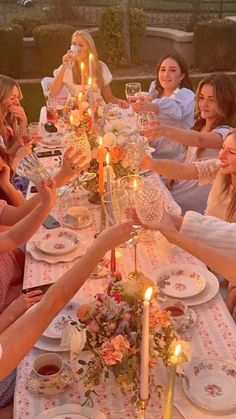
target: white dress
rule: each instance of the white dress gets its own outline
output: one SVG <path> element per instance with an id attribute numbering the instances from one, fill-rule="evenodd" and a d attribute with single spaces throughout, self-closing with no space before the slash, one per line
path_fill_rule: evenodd
<path id="1" fill-rule="evenodd" d="M 203 215 L 206 208 L 208 196 L 211 188 L 211 183 L 199 184 L 199 180 L 195 180 L 185 180 L 175 181 L 175 182 L 171 190 L 171 193 L 176 202 L 180 205 L 183 215 L 187 211 L 191 210 L 202 213 Z M 197 156 L 198 147 L 188 147 L 185 162 L 188 163 L 193 163 L 197 161 L 204 160 L 215 159 L 218 157 L 219 151 L 218 149 L 211 149 L 207 148 L 202 150 L 199 156 Z M 221 135 L 223 140 L 231 129 L 231 127 L 227 126 L 219 126 L 213 130 Z"/>
<path id="2" fill-rule="evenodd" d="M 165 96 L 161 98 L 157 98 L 153 100 L 154 104 L 158 105 L 159 109 L 158 121 L 164 124 L 186 129 L 191 129 L 194 122 L 194 94 L 192 90 L 185 88 L 177 88 L 172 94 L 171 96 Z M 166 137 L 159 137 L 158 140 L 154 140 L 150 142 L 150 145 L 156 149 L 152 154 L 154 158 L 169 159 L 174 159 L 182 162 L 185 158 L 185 147 L 183 144 L 170 140 Z"/>
<path id="3" fill-rule="evenodd" d="M 65 87 L 68 91 L 68 96 L 70 96 L 72 91 L 74 95 L 78 95 L 81 90 L 81 85 L 77 84 L 76 85 L 73 81 L 72 69 L 68 67 L 65 71 L 63 78 L 63 82 L 65 83 Z M 104 86 L 108 86 L 111 83 L 112 79 L 112 75 L 110 71 L 105 63 L 101 61 L 99 61 L 102 67 L 102 74 L 103 78 Z M 62 64 L 59 68 L 54 70 L 53 75 L 55 78 L 62 66 Z"/>

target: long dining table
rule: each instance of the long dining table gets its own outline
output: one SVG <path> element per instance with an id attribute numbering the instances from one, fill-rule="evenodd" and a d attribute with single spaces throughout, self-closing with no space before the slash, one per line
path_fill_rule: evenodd
<path id="1" fill-rule="evenodd" d="M 57 406 L 64 405 L 68 403 L 80 405 L 84 402 L 84 393 L 83 384 L 76 372 L 78 368 L 77 358 L 70 359 L 68 352 L 49 344 L 42 336 L 18 366 L 14 402 L 14 419 L 32 419 L 37 417 L 40 413 Z M 194 357 L 207 358 L 221 358 L 236 365 L 236 329 L 235 324 L 225 305 L 220 293 L 218 291 L 215 296 L 204 303 L 195 304 L 193 308 L 196 314 L 196 322 L 193 328 L 188 330 L 186 335 L 191 344 Z M 57 351 L 70 365 L 74 373 L 74 384 L 63 393 L 52 397 L 44 397 L 34 393 L 27 389 L 27 381 L 31 371 L 34 358 L 45 351 Z M 155 281 L 159 269 L 170 265 L 189 264 L 206 269 L 200 261 L 176 246 L 169 246 L 168 250 L 164 249 L 159 237 L 154 238 L 150 241 L 143 240 L 138 241 L 137 252 L 138 270 Z M 38 232 L 27 242 L 24 281 L 23 288 L 28 288 L 38 285 L 54 282 L 72 267 L 76 263 L 77 259 L 65 262 L 49 263 L 45 260 L 36 260 L 29 251 L 35 246 L 35 238 L 40 234 L 46 231 L 43 225 Z M 81 252 L 80 257 L 94 239 L 95 233 L 100 232 L 101 222 L 101 213 L 100 206 L 88 202 L 88 192 L 82 188 L 75 193 L 59 197 L 52 214 L 60 223 L 69 206 L 79 205 L 87 207 L 92 220 L 91 224 L 84 229 L 76 230 L 80 239 Z M 110 419 L 139 418 L 141 413 L 129 403 L 129 399 L 125 397 L 115 399 L 118 404 L 114 412 L 112 393 L 114 389 L 103 383 L 103 390 L 98 398 L 94 398 L 94 407 L 103 412 Z M 214 413 L 197 407 L 188 400 L 181 389 L 181 383 L 177 379 L 173 418 L 199 419 L 204 418 L 208 419 L 217 417 Z M 105 291 L 109 281 L 109 275 L 99 278 L 89 277 L 72 301 L 78 305 L 90 301 L 96 293 Z M 116 252 L 117 268 L 122 274 L 125 279 L 129 272 L 134 270 L 134 249 L 130 247 L 119 247 Z M 150 400 L 146 419 L 158 419 L 163 417 L 164 400 L 157 397 Z M 147 178 L 153 188 L 160 188 L 169 200 L 168 192 L 157 175 L 152 175 Z M 58 163 L 58 156 L 41 159 L 45 165 L 52 166 Z M 236 411 L 228 413 L 219 416 L 230 419 L 236 418 Z M 106 257 L 109 261 L 109 251 Z M 34 326 L 29 324 L 29 328 Z"/>

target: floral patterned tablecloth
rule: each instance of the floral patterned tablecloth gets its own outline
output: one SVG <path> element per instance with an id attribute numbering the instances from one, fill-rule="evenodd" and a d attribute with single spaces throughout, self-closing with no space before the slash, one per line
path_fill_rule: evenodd
<path id="1" fill-rule="evenodd" d="M 194 356 L 207 357 L 219 357 L 236 364 L 236 330 L 235 325 L 219 293 L 213 299 L 204 304 L 193 306 L 198 318 L 194 328 L 189 331 L 186 336 L 192 343 Z M 83 384 L 75 373 L 75 382 L 69 390 L 59 396 L 50 398 L 38 397 L 26 389 L 26 382 L 32 367 L 33 359 L 43 351 L 34 347 L 21 363 L 18 368 L 14 404 L 14 419 L 33 419 L 41 412 L 52 407 L 68 403 L 81 404 L 84 400 Z M 155 279 L 157 269 L 161 266 L 166 266 L 170 263 L 181 263 L 202 264 L 192 256 L 178 248 L 173 246 L 168 255 L 162 253 L 158 240 L 151 242 L 140 241 L 138 245 L 138 269 L 151 278 Z M 128 398 L 119 397 L 113 385 L 109 384 L 99 389 L 99 398 L 94 400 L 94 406 L 106 414 L 110 419 L 139 418 L 140 414 L 132 408 Z M 29 287 L 43 283 L 54 282 L 76 262 L 49 264 L 47 262 L 37 261 L 27 252 L 26 259 L 24 286 Z M 87 194 L 82 190 L 79 200 L 72 198 L 69 203 L 61 199 L 58 203 L 53 214 L 61 221 L 68 205 L 87 205 L 92 216 L 93 224 L 78 233 L 86 249 L 96 232 L 99 231 L 100 221 L 100 212 L 97 205 L 87 203 Z M 92 298 L 94 294 L 105 289 L 108 283 L 108 278 L 93 279 L 89 278 L 73 300 L 81 304 Z M 118 248 L 117 267 L 122 273 L 124 278 L 133 268 L 133 248 Z M 186 419 L 213 418 L 206 412 L 201 413 L 198 408 L 186 401 L 185 397 L 182 393 L 182 412 Z M 162 401 L 150 400 L 147 419 L 162 419 Z M 78 367 L 77 360 L 70 361 L 73 370 L 77 371 Z M 181 418 L 181 414 L 174 410 L 173 418 Z M 62 355 L 68 361 L 68 354 L 63 351 Z M 155 178 L 151 177 L 152 187 L 155 183 Z M 224 416 L 231 419 L 236 416 L 236 412 L 234 416 Z M 117 411 L 114 410 L 114 402 L 117 406 Z M 185 402 L 188 407 L 185 415 Z M 28 245 L 32 245 L 33 238 Z"/>

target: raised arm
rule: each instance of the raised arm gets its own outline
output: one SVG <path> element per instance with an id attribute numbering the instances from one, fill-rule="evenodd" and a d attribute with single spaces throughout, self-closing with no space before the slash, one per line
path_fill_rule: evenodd
<path id="1" fill-rule="evenodd" d="M 56 196 L 55 193 L 55 186 L 53 181 L 49 181 L 47 185 L 45 181 L 42 181 L 39 194 L 41 198 L 41 202 L 38 204 L 34 210 L 8 230 L 4 232 L 0 233 L 0 253 L 10 251 L 18 247 L 27 241 L 38 229 L 46 217 L 49 213 L 55 201 Z"/>
<path id="2" fill-rule="evenodd" d="M 223 138 L 221 134 L 215 131 L 209 132 L 199 132 L 194 130 L 190 130 L 182 129 L 177 127 L 166 125 L 156 122 L 151 130 L 145 130 L 144 134 L 150 139 L 159 139 L 156 137 L 161 137 L 163 136 L 167 138 L 182 144 L 189 146 L 195 146 L 201 148 L 205 148 L 220 149 L 223 142 Z"/>
<path id="3" fill-rule="evenodd" d="M 0 353 L 2 351 L 2 356 L 0 359 L 0 380 L 6 376 L 13 370 L 32 347 L 51 321 L 80 288 L 97 264 L 108 250 L 127 240 L 130 237 L 132 225 L 129 221 L 120 225 L 104 231 L 93 243 L 84 256 L 80 258 L 76 265 L 66 273 L 46 292 L 41 301 L 30 310 L 25 313 L 0 335 Z M 29 328 L 29 324 L 35 325 Z M 16 343 L 16 335 L 17 337 L 17 346 Z"/>
<path id="4" fill-rule="evenodd" d="M 175 160 L 159 159 L 153 159 L 146 155 L 141 165 L 142 168 L 151 170 L 169 178 L 178 180 L 185 179 L 198 179 L 198 172 L 194 164 L 182 163 Z"/>

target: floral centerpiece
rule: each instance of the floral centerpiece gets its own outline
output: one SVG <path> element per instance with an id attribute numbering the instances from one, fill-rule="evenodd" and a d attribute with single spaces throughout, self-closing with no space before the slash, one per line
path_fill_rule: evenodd
<path id="1" fill-rule="evenodd" d="M 83 349 L 90 352 L 91 356 L 88 361 L 78 360 L 80 365 L 78 373 L 83 379 L 87 397 L 101 381 L 113 374 L 116 382 L 124 394 L 130 389 L 131 395 L 131 402 L 136 403 L 139 399 L 140 348 L 142 333 L 143 296 L 146 289 L 151 285 L 155 291 L 154 295 L 158 292 L 152 281 L 143 275 L 137 280 L 120 281 L 120 277 L 111 281 L 106 292 L 97 294 L 91 303 L 82 305 L 78 310 L 78 322 L 71 322 L 79 333 L 84 333 L 85 328 L 87 338 Z M 169 349 L 173 350 L 173 345 L 180 338 L 176 331 L 170 314 L 166 311 L 162 311 L 155 298 L 151 301 L 150 310 L 150 387 L 160 394 L 160 386 L 155 381 L 154 371 L 159 357 L 167 367 L 170 354 Z M 182 356 L 186 360 L 186 355 L 183 351 Z"/>

